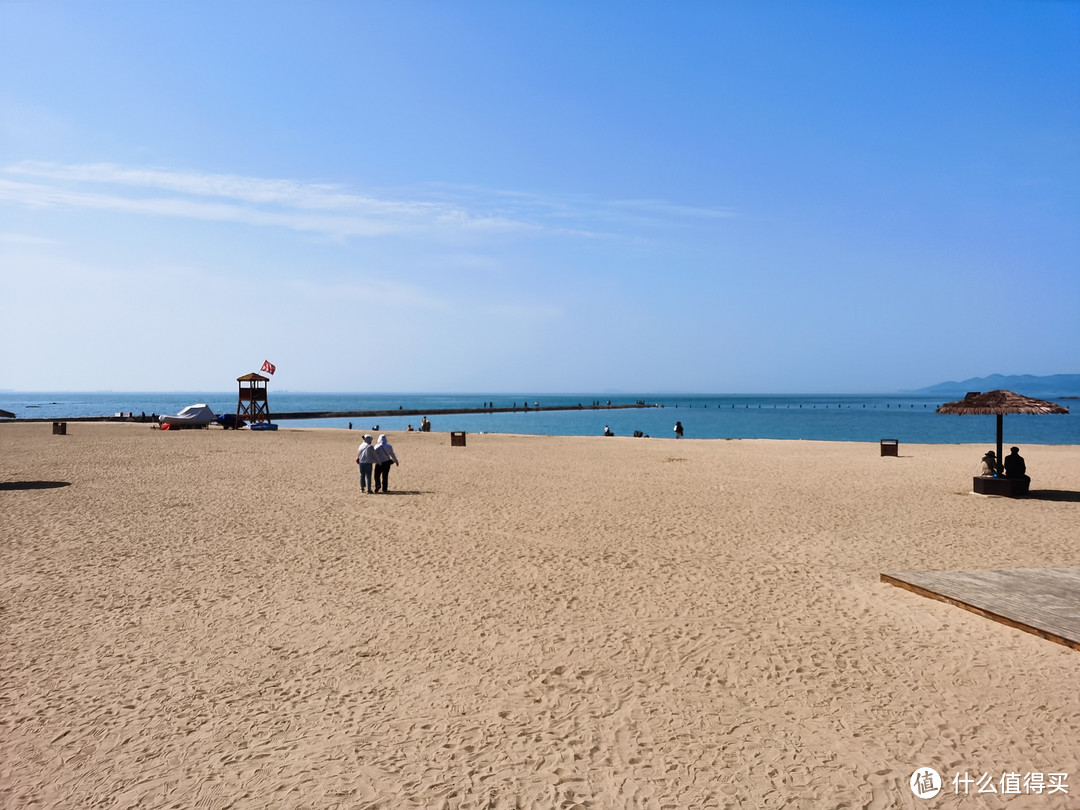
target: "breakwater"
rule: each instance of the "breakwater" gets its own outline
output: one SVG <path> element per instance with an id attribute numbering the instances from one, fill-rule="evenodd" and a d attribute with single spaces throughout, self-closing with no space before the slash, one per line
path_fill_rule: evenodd
<path id="1" fill-rule="evenodd" d="M 269 413 L 270 421 L 381 417 L 428 416 L 472 414 L 501 414 L 569 411 L 605 411 L 662 407 L 658 405 L 639 402 L 630 404 L 586 404 L 541 406 L 543 405 L 498 406 L 475 408 L 443 408 L 409 409 L 404 408 L 367 410 L 274 412 Z M 62 416 L 18 418 L 17 422 L 157 422 L 157 414 L 127 412 L 110 416 Z"/>
<path id="2" fill-rule="evenodd" d="M 379 417 L 475 414 L 502 414 L 536 412 L 593 410 L 600 411 L 660 407 L 641 403 L 633 404 L 597 404 L 569 406 L 565 405 L 547 406 L 509 406 L 478 408 L 464 408 L 394 409 L 350 411 L 296 412 L 273 413 L 272 419 L 288 420 L 293 419 L 356 418 Z"/>

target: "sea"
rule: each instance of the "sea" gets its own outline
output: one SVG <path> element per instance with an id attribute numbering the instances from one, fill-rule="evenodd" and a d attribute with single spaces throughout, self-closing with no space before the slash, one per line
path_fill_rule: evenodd
<path id="1" fill-rule="evenodd" d="M 636 430 L 652 437 L 673 438 L 676 420 L 683 424 L 685 439 L 766 439 L 870 442 L 886 440 L 922 444 L 995 444 L 997 419 L 993 416 L 936 414 L 936 408 L 951 398 L 898 395 L 883 395 L 623 394 L 490 394 L 299 393 L 269 391 L 270 413 L 386 410 L 424 410 L 482 408 L 488 402 L 497 407 L 566 406 L 574 410 L 429 415 L 433 431 L 558 436 L 603 435 L 606 426 L 617 436 L 632 436 Z M 237 392 L 0 392 L 0 409 L 14 413 L 17 419 L 32 418 L 62 420 L 66 417 L 113 416 L 119 413 L 174 414 L 190 404 L 206 403 L 217 413 L 236 413 Z M 1005 415 L 1004 438 L 1006 446 L 1030 444 L 1080 445 L 1080 413 L 1075 399 L 1056 400 L 1071 410 L 1065 415 Z M 280 420 L 280 427 L 337 428 L 390 432 L 419 428 L 420 416 L 395 416 Z M 631 404 L 639 402 L 653 406 L 639 409 L 592 409 L 592 404 Z"/>

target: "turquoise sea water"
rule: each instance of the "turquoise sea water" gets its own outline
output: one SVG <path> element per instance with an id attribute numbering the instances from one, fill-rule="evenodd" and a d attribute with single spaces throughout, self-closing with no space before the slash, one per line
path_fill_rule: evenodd
<path id="1" fill-rule="evenodd" d="M 754 438 L 876 442 L 885 438 L 911 443 L 977 443 L 992 446 L 997 432 L 994 416 L 945 416 L 933 411 L 947 399 L 893 395 L 682 395 L 637 393 L 623 394 L 419 394 L 276 393 L 271 389 L 269 400 L 271 412 L 346 411 L 356 410 L 478 408 L 488 401 L 501 408 L 526 402 L 546 406 L 603 403 L 623 404 L 641 401 L 663 407 L 643 409 L 440 415 L 431 415 L 432 430 L 550 435 L 602 435 L 606 424 L 618 436 L 631 436 L 636 429 L 655 437 L 672 438 L 675 421 L 682 421 L 686 438 Z M 62 392 L 0 392 L 0 408 L 15 413 L 18 418 L 56 418 L 83 416 L 111 416 L 117 412 L 176 413 L 189 404 L 205 402 L 218 413 L 236 412 L 236 391 L 151 393 L 125 392 L 66 393 Z M 1077 400 L 1062 400 L 1070 414 L 1041 416 L 1011 415 L 1004 419 L 1005 444 L 1080 444 L 1080 412 Z M 355 429 L 397 431 L 420 424 L 417 416 L 282 421 L 281 427 L 347 427 L 351 420 Z"/>

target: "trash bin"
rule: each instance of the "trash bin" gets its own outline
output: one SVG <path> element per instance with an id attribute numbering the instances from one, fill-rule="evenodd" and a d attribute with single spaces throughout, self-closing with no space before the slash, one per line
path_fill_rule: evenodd
<path id="1" fill-rule="evenodd" d="M 66 430 L 67 426 L 66 422 L 53 422 L 53 429 L 52 431 L 54 435 L 66 435 Z"/>
<path id="2" fill-rule="evenodd" d="M 451 438 L 451 446 L 466 446 L 466 432 L 451 432 L 450 436 Z"/>
<path id="3" fill-rule="evenodd" d="M 884 439 L 880 441 L 880 453 L 882 457 L 890 456 L 894 457 L 898 457 L 898 439 Z"/>

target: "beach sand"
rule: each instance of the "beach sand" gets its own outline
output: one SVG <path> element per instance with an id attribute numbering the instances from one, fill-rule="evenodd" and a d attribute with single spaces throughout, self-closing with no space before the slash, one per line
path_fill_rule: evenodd
<path id="1" fill-rule="evenodd" d="M 391 433 L 401 464 L 390 471 L 391 495 L 361 495 L 354 460 L 359 430 L 156 431 L 147 426 L 69 423 L 67 436 L 53 436 L 49 424 L 0 424 L 0 581 L 0 806 L 11 808 L 708 808 L 1067 807 L 1080 803 L 1080 652 L 879 581 L 882 571 L 1080 566 L 1080 447 L 1024 446 L 1034 490 L 1058 490 L 1056 499 L 1013 500 L 970 495 L 971 478 L 987 445 L 900 445 L 900 458 L 881 458 L 877 444 L 469 435 L 467 448 L 451 447 L 448 434 Z M 952 775 L 991 776 L 1068 773 L 1069 794 L 953 795 Z M 939 770 L 948 784 L 933 803 L 913 797 L 908 778 L 920 766 Z"/>

